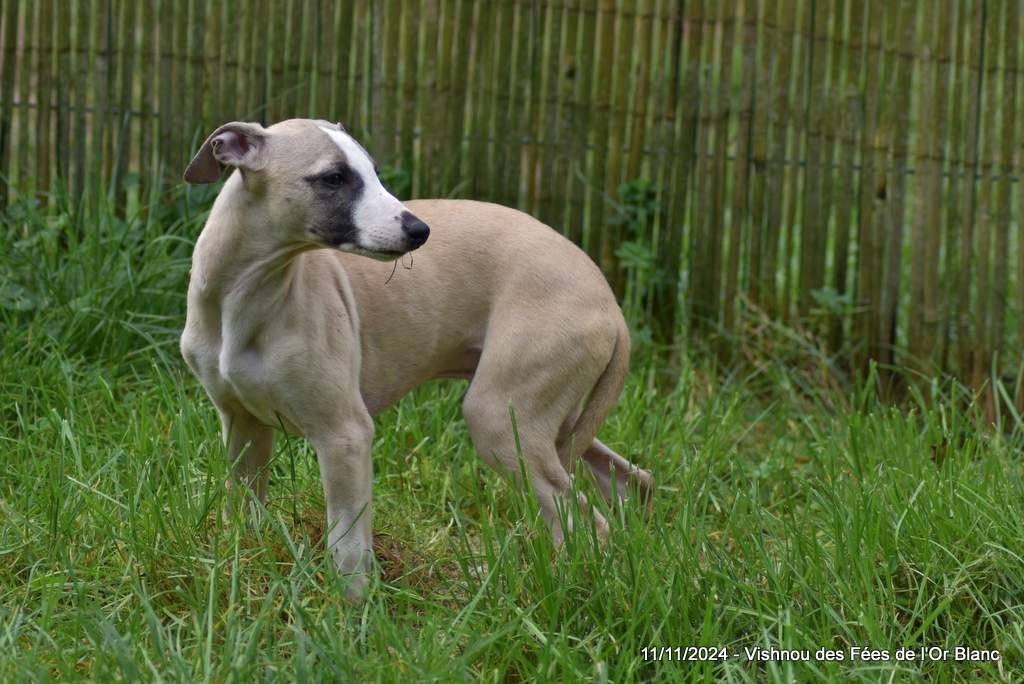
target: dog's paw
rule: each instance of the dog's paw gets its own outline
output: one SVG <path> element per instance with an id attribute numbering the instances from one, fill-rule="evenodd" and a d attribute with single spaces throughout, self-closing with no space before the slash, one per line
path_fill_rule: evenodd
<path id="1" fill-rule="evenodd" d="M 348 601 L 356 606 L 364 603 L 370 584 L 370 573 L 374 567 L 374 558 L 372 550 L 364 548 L 357 542 L 353 543 L 345 538 L 336 542 L 331 549 L 331 556 L 338 574 L 345 587 L 345 594 Z"/>
<path id="2" fill-rule="evenodd" d="M 351 574 L 343 575 L 341 578 L 345 585 L 345 597 L 348 602 L 354 606 L 361 606 L 366 600 L 369 591 L 370 579 L 367 573 L 360 572 Z"/>

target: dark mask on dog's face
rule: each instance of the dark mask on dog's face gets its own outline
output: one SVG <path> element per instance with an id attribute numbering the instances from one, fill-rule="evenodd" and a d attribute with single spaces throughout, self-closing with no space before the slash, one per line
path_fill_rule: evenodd
<path id="1" fill-rule="evenodd" d="M 326 245 L 342 250 L 380 258 L 394 258 L 424 244 L 429 231 L 426 226 L 406 210 L 399 200 L 387 191 L 379 179 L 377 167 L 365 149 L 342 129 L 319 126 L 336 150 L 320 167 L 304 178 L 313 195 L 314 210 L 309 223 L 309 231 Z"/>

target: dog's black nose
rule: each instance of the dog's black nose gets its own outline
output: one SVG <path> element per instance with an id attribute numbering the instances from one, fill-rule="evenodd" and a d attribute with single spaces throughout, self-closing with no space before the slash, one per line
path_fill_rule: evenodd
<path id="1" fill-rule="evenodd" d="M 425 243 L 430 233 L 429 227 L 422 221 L 407 211 L 402 213 L 401 218 L 401 225 L 408 241 L 414 250 Z"/>

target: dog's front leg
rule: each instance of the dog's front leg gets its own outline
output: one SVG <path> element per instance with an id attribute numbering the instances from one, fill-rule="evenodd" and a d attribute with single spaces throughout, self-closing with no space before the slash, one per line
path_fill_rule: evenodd
<path id="1" fill-rule="evenodd" d="M 267 467 L 273 448 L 273 429 L 262 424 L 244 410 L 228 410 L 221 409 L 220 413 L 229 462 L 232 467 L 236 480 L 247 487 L 260 502 L 266 501 L 268 475 Z"/>
<path id="2" fill-rule="evenodd" d="M 364 409 L 361 414 L 348 417 L 328 434 L 310 438 L 316 451 L 325 495 L 327 514 L 327 537 L 328 547 L 338 571 L 348 578 L 347 598 L 356 604 L 364 599 L 373 561 L 372 538 L 372 477 L 371 448 L 374 431 L 372 419 Z"/>

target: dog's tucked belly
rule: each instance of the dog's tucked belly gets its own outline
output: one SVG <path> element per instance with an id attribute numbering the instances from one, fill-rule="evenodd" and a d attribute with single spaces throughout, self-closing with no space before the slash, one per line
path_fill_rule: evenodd
<path id="1" fill-rule="evenodd" d="M 443 365 L 441 370 L 437 371 L 431 379 L 471 379 L 479 363 L 481 351 L 479 347 L 472 347 L 461 352 L 447 363 Z"/>
<path id="2" fill-rule="evenodd" d="M 361 381 L 361 395 L 371 415 L 376 415 L 398 402 L 403 396 L 423 383 L 436 379 L 471 379 L 479 362 L 481 349 L 475 345 L 435 359 L 420 358 L 421 365 L 414 374 L 396 373 L 394 368 L 380 368 L 377 364 L 372 349 L 364 349 L 364 363 Z"/>

